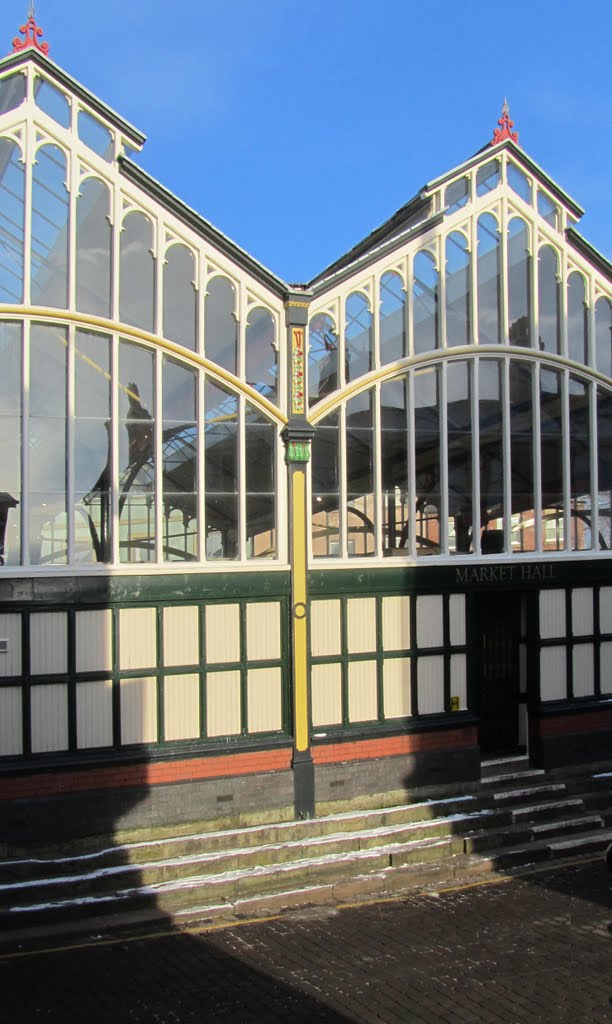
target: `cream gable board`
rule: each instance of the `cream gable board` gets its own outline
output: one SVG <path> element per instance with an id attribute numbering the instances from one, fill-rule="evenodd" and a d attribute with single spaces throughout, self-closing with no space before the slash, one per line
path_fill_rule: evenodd
<path id="1" fill-rule="evenodd" d="M 152 678 L 134 678 L 120 680 L 121 727 L 121 738 L 122 744 L 152 743 L 157 741 L 157 693 L 156 680 Z"/>
<path id="2" fill-rule="evenodd" d="M 241 730 L 241 680 L 239 671 L 207 673 L 207 735 L 210 737 L 239 734 Z"/>
<path id="3" fill-rule="evenodd" d="M 76 672 L 105 671 L 113 671 L 112 612 L 108 609 L 87 611 L 77 611 L 75 618 Z"/>
<path id="4" fill-rule="evenodd" d="M 311 605 L 310 622 L 311 654 L 315 657 L 322 656 L 337 655 L 341 654 L 341 600 L 334 599 L 332 600 L 314 600 Z"/>
<path id="5" fill-rule="evenodd" d="M 411 644 L 411 634 L 410 619 L 411 599 L 407 596 L 382 597 L 382 617 L 383 647 L 384 651 L 403 650 L 410 648 Z"/>
<path id="6" fill-rule="evenodd" d="M 342 670 L 340 664 L 312 665 L 311 674 L 312 724 L 316 727 L 342 724 Z"/>
<path id="7" fill-rule="evenodd" d="M 238 604 L 208 605 L 205 614 L 206 640 L 206 660 L 208 664 L 235 662 L 240 661 L 240 608 Z"/>
<path id="8" fill-rule="evenodd" d="M 195 674 L 166 676 L 164 680 L 164 736 L 166 740 L 194 739 L 200 736 L 200 728 L 199 711 L 200 707 L 199 676 Z"/>
<path id="9" fill-rule="evenodd" d="M 349 598 L 347 602 L 347 641 L 349 654 L 376 652 L 376 602 L 374 598 Z"/>
<path id="10" fill-rule="evenodd" d="M 466 643 L 466 603 L 464 594 L 452 594 L 449 600 L 450 636 L 450 645 L 461 646 Z"/>
<path id="11" fill-rule="evenodd" d="M 602 587 L 600 590 L 599 602 L 599 617 L 600 631 L 603 633 L 612 633 L 612 587 Z"/>
<path id="12" fill-rule="evenodd" d="M 451 697 L 459 697 L 459 709 L 464 711 L 467 707 L 467 659 L 465 654 L 456 654 L 451 656 L 450 661 L 450 689 Z"/>
<path id="13" fill-rule="evenodd" d="M 594 630 L 593 611 L 593 592 L 591 588 L 572 589 L 572 632 L 573 636 L 577 636 L 592 635 Z"/>
<path id="14" fill-rule="evenodd" d="M 174 666 L 198 664 L 200 655 L 199 650 L 199 610 L 197 606 L 178 606 L 163 608 L 163 637 L 164 665 L 169 666 Z"/>
<path id="15" fill-rule="evenodd" d="M 385 719 L 401 718 L 411 716 L 411 662 L 409 658 L 393 658 L 385 660 L 383 670 L 383 691 L 384 713 Z"/>
<path id="16" fill-rule="evenodd" d="M 375 661 L 360 661 L 349 664 L 348 673 L 348 715 L 350 722 L 372 721 L 377 719 L 377 665 Z"/>
<path id="17" fill-rule="evenodd" d="M 31 614 L 30 619 L 30 647 L 31 671 L 33 675 L 66 673 L 68 668 L 67 661 L 67 614 L 63 612 L 43 612 Z"/>
<path id="18" fill-rule="evenodd" d="M 64 684 L 42 685 L 33 687 L 31 693 L 31 722 L 32 752 L 37 753 L 66 750 L 68 746 L 68 687 Z"/>
<path id="19" fill-rule="evenodd" d="M 561 590 L 553 590 L 540 593 L 539 598 L 540 620 L 540 638 L 547 639 L 565 636 L 566 628 L 565 591 Z"/>
<path id="20" fill-rule="evenodd" d="M 418 658 L 418 709 L 420 715 L 440 713 L 444 711 L 444 660 L 442 656 L 430 656 Z"/>
<path id="21" fill-rule="evenodd" d="M 541 701 L 560 700 L 565 699 L 567 695 L 566 647 L 557 647 L 543 648 L 540 652 L 540 697 Z"/>
<path id="22" fill-rule="evenodd" d="M 120 641 L 120 666 L 122 670 L 133 670 L 151 668 L 157 665 L 156 629 L 156 610 L 152 608 L 130 608 L 120 610 L 119 617 Z"/>
<path id="23" fill-rule="evenodd" d="M 602 694 L 612 694 L 612 642 L 601 643 L 600 652 L 600 688 Z"/>
<path id="24" fill-rule="evenodd" d="M 77 683 L 76 690 L 77 745 L 79 749 L 112 746 L 113 738 L 112 703 L 112 682 L 108 680 Z"/>
<path id="25" fill-rule="evenodd" d="M 424 648 L 439 647 L 443 646 L 443 603 L 441 595 L 427 595 L 417 597 L 416 614 L 416 627 L 417 631 L 416 642 L 419 649 Z"/>
<path id="26" fill-rule="evenodd" d="M 260 732 L 280 731 L 282 726 L 281 685 L 281 672 L 280 668 L 249 669 L 247 680 L 248 730 L 249 734 Z"/>
<path id="27" fill-rule="evenodd" d="M 280 602 L 247 603 L 246 612 L 247 644 L 247 657 L 249 661 L 266 660 L 272 660 L 280 658 L 281 651 L 280 634 Z"/>
<path id="28" fill-rule="evenodd" d="M 21 687 L 0 688 L 0 757 L 18 755 L 22 753 L 22 696 Z"/>
<path id="29" fill-rule="evenodd" d="M 574 646 L 572 653 L 572 669 L 573 691 L 574 697 L 584 697 L 593 695 L 595 688 L 594 665 L 594 649 L 592 644 L 578 644 Z"/>
<path id="30" fill-rule="evenodd" d="M 6 653 L 0 653 L 0 677 L 17 676 L 22 674 L 22 645 L 21 614 L 0 614 L 0 638 L 8 641 L 8 649 Z"/>

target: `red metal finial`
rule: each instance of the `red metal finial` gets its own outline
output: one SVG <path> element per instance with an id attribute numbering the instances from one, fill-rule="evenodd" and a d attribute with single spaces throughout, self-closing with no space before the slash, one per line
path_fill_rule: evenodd
<path id="1" fill-rule="evenodd" d="M 16 36 L 13 42 L 13 52 L 19 52 L 28 48 L 33 47 L 48 57 L 49 45 L 47 42 L 38 42 L 39 38 L 43 35 L 43 29 L 37 26 L 35 19 L 31 10 L 26 24 L 20 27 L 20 33 L 25 37 L 23 40 Z"/>
<path id="2" fill-rule="evenodd" d="M 509 118 L 509 106 L 505 98 L 502 110 L 502 116 L 498 121 L 500 128 L 494 129 L 494 136 L 490 144 L 495 145 L 507 139 L 508 139 L 518 144 L 518 132 L 510 131 L 514 126 L 514 121 Z"/>

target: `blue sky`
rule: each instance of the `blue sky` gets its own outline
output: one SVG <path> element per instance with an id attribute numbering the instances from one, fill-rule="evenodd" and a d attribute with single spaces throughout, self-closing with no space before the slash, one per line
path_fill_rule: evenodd
<path id="1" fill-rule="evenodd" d="M 78 4 L 72 0 L 39 0 L 35 10 L 55 61 L 149 136 L 138 163 L 286 281 L 306 282 L 411 198 L 423 184 L 463 161 L 490 139 L 506 95 L 523 149 L 587 210 L 578 228 L 608 258 L 612 257 L 612 78 L 610 71 L 612 4 L 609 0 L 587 0 L 580 6 L 520 0 L 504 5 L 480 2 L 424 4 L 401 0 L 186 0 L 176 5 L 158 0 L 107 0 L 102 4 Z M 4 52 L 27 14 L 27 0 L 3 0 Z"/>

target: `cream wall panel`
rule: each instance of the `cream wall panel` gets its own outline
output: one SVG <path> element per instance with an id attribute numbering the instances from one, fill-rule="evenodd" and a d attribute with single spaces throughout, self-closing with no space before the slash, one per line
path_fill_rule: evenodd
<path id="1" fill-rule="evenodd" d="M 316 600 L 311 603 L 310 620 L 311 650 L 313 656 L 324 656 L 337 655 L 341 653 L 341 602 L 337 600 Z"/>
<path id="2" fill-rule="evenodd" d="M 262 668 L 248 670 L 247 687 L 248 717 L 248 733 L 279 731 L 282 727 L 281 678 L 281 668 Z"/>
<path id="3" fill-rule="evenodd" d="M 121 721 L 121 744 L 146 743 L 152 743 L 157 741 L 157 693 L 156 680 L 152 678 L 139 678 L 135 679 L 122 679 L 120 685 Z"/>
<path id="4" fill-rule="evenodd" d="M 602 694 L 612 694 L 612 643 L 602 643 L 600 649 L 600 688 Z"/>
<path id="5" fill-rule="evenodd" d="M 347 641 L 349 653 L 364 653 L 376 651 L 376 600 L 372 598 L 352 598 L 347 601 Z"/>
<path id="6" fill-rule="evenodd" d="M 451 696 L 459 697 L 459 705 L 461 710 L 467 709 L 467 662 L 466 655 L 460 654 L 451 655 L 450 664 L 450 690 Z"/>
<path id="7" fill-rule="evenodd" d="M 342 724 L 342 676 L 340 664 L 312 665 L 311 674 L 312 716 L 313 727 Z"/>
<path id="8" fill-rule="evenodd" d="M 612 587 L 604 587 L 600 588 L 599 605 L 600 631 L 603 633 L 612 633 Z"/>
<path id="9" fill-rule="evenodd" d="M 195 665 L 200 661 L 199 645 L 199 610 L 197 606 L 178 606 L 164 608 L 163 615 L 163 639 L 164 661 L 165 666 Z"/>
<path id="10" fill-rule="evenodd" d="M 207 736 L 235 735 L 241 733 L 241 680 L 239 671 L 207 673 Z"/>
<path id="11" fill-rule="evenodd" d="M 262 603 L 248 603 L 246 609 L 247 651 L 247 659 L 250 661 L 279 659 L 281 654 L 280 621 L 280 602 L 264 602 Z"/>
<path id="12" fill-rule="evenodd" d="M 112 622 L 112 612 L 108 609 L 77 612 L 75 618 L 76 672 L 112 671 L 113 665 Z"/>
<path id="13" fill-rule="evenodd" d="M 411 714 L 411 663 L 409 658 L 394 658 L 385 660 L 383 669 L 384 719 L 407 717 Z"/>
<path id="14" fill-rule="evenodd" d="M 8 640 L 8 651 L 0 654 L 0 677 L 15 676 L 22 675 L 22 647 L 21 624 L 21 614 L 1 614 L 0 619 L 0 639 Z"/>
<path id="15" fill-rule="evenodd" d="M 418 709 L 420 715 L 444 712 L 444 660 L 442 655 L 418 658 Z"/>
<path id="16" fill-rule="evenodd" d="M 33 753 L 49 751 L 60 751 L 68 748 L 68 688 L 66 684 L 55 684 L 34 686 L 31 691 L 31 726 L 32 748 Z"/>
<path id="17" fill-rule="evenodd" d="M 416 641 L 418 648 L 437 647 L 443 646 L 443 600 L 441 595 L 417 596 L 416 621 L 417 632 Z"/>
<path id="18" fill-rule="evenodd" d="M 44 612 L 30 615 L 30 647 L 31 671 L 33 675 L 63 673 L 67 673 L 67 614 L 63 612 Z"/>
<path id="19" fill-rule="evenodd" d="M 565 699 L 567 694 L 566 647 L 559 647 L 545 648 L 540 651 L 540 693 L 542 701 Z"/>
<path id="20" fill-rule="evenodd" d="M 578 589 L 573 589 L 571 597 L 572 603 L 572 632 L 573 636 L 593 635 L 594 629 L 593 606 L 593 592 L 591 588 L 580 588 Z"/>
<path id="21" fill-rule="evenodd" d="M 9 687 L 0 689 L 0 756 L 20 755 L 23 751 L 22 742 L 22 694 L 21 687 Z"/>
<path id="22" fill-rule="evenodd" d="M 157 663 L 156 634 L 156 608 L 130 608 L 120 610 L 120 666 L 122 670 L 131 670 L 151 668 L 155 667 Z"/>
<path id="23" fill-rule="evenodd" d="M 590 696 L 594 694 L 595 685 L 594 672 L 594 649 L 592 644 L 581 644 L 574 646 L 572 654 L 573 677 L 573 693 L 575 697 L 579 697 Z"/>
<path id="24" fill-rule="evenodd" d="M 410 596 L 395 596 L 393 597 L 384 597 L 382 601 L 382 619 L 383 647 L 384 651 L 404 650 L 410 648 L 411 642 L 410 619 Z"/>
<path id="25" fill-rule="evenodd" d="M 206 607 L 206 659 L 208 664 L 240 661 L 240 609 L 238 604 L 225 604 L 221 605 L 211 605 Z"/>
<path id="26" fill-rule="evenodd" d="M 164 683 L 164 718 L 165 740 L 171 740 L 192 739 L 200 736 L 200 708 L 199 675 L 195 674 L 166 676 Z"/>
<path id="27" fill-rule="evenodd" d="M 465 596 L 461 594 L 450 595 L 449 604 L 450 636 L 450 644 L 458 646 L 466 644 L 466 625 Z"/>
<path id="28" fill-rule="evenodd" d="M 539 598 L 540 628 L 540 638 L 545 639 L 564 637 L 566 632 L 565 590 L 553 590 L 540 593 Z"/>
<path id="29" fill-rule="evenodd" d="M 377 719 L 378 712 L 377 701 L 377 665 L 375 661 L 365 661 L 349 664 L 348 673 L 348 715 L 351 722 L 373 721 Z"/>
<path id="30" fill-rule="evenodd" d="M 112 681 L 97 681 L 78 683 L 76 689 L 77 741 L 77 745 L 80 749 L 111 746 L 113 742 L 112 709 Z"/>

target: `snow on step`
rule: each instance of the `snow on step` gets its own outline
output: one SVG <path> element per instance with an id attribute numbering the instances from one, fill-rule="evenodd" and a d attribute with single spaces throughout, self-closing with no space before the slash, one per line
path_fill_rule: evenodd
<path id="1" fill-rule="evenodd" d="M 541 804 L 529 805 L 517 808 L 512 808 L 511 812 L 513 820 L 535 813 L 554 811 L 564 811 L 584 807 L 583 801 L 579 798 L 559 801 Z"/>
<path id="2" fill-rule="evenodd" d="M 566 785 L 563 783 L 557 783 L 505 791 L 493 794 L 493 799 L 497 801 L 516 799 L 523 797 L 535 796 L 542 795 L 546 793 L 553 793 L 562 791 L 566 791 Z"/>
<path id="3" fill-rule="evenodd" d="M 517 778 L 517 773 L 512 773 L 490 776 L 486 776 L 480 780 L 482 783 L 491 784 L 498 784 L 508 782 L 515 782 L 519 780 L 545 776 L 545 769 L 534 769 L 525 772 L 521 772 Z"/>
<path id="4" fill-rule="evenodd" d="M 538 835 L 543 835 L 547 832 L 552 832 L 574 827 L 578 827 L 603 828 L 603 820 L 599 815 L 593 816 L 570 819 L 566 819 L 562 821 L 556 821 L 537 824 L 531 826 L 531 832 Z"/>
<path id="5" fill-rule="evenodd" d="M 591 833 L 570 839 L 551 842 L 548 845 L 551 850 L 555 851 L 572 850 L 578 847 L 585 846 L 594 843 L 604 845 L 612 839 L 612 830 L 603 830 L 597 833 Z"/>

